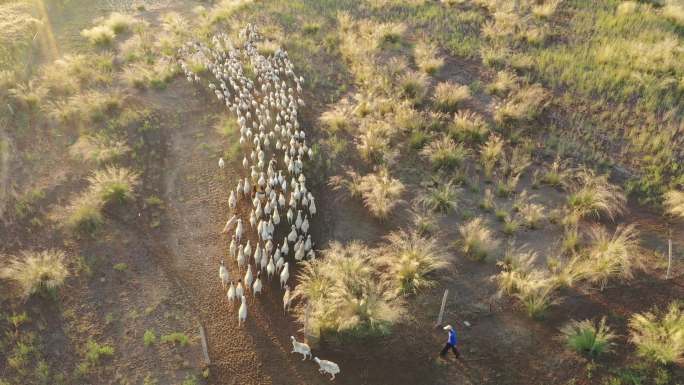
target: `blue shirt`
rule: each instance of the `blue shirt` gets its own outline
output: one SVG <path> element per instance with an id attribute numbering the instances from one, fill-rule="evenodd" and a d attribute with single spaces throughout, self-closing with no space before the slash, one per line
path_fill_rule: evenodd
<path id="1" fill-rule="evenodd" d="M 457 340 L 457 335 L 454 329 L 448 331 L 448 340 L 447 342 L 449 345 L 456 346 Z"/>

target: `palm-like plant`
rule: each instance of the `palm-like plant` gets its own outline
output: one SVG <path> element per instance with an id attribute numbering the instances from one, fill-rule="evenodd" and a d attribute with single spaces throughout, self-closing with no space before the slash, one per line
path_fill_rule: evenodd
<path id="1" fill-rule="evenodd" d="M 590 245 L 587 251 L 587 256 L 584 262 L 584 271 L 587 277 L 590 282 L 599 284 L 601 289 L 605 288 L 608 281 L 611 277 L 619 277 L 623 279 L 630 279 L 633 275 L 633 270 L 641 266 L 638 256 L 639 243 L 638 238 L 639 234 L 634 225 L 620 225 L 611 236 L 603 227 L 593 226 L 589 231 Z"/>
<path id="2" fill-rule="evenodd" d="M 387 275 L 400 293 L 405 294 L 414 293 L 424 288 L 433 287 L 434 281 L 428 276 L 436 270 L 446 267 L 445 255 L 439 247 L 435 239 L 423 237 L 416 232 L 396 231 L 385 237 L 386 244 L 381 250 L 382 256 L 378 261 L 387 268 Z"/>
<path id="3" fill-rule="evenodd" d="M 452 181 L 450 181 L 439 185 L 431 187 L 421 193 L 416 199 L 416 203 L 428 210 L 446 214 L 456 208 L 458 203 L 458 197 L 459 189 L 455 187 Z"/>
<path id="4" fill-rule="evenodd" d="M 661 314 L 657 314 L 653 312 L 641 313 L 632 316 L 629 323 L 631 337 L 631 341 L 637 346 L 637 354 L 642 357 L 661 364 L 680 363 L 684 363 L 684 316 L 681 303 L 677 302 L 670 303 L 667 313 Z"/>
<path id="5" fill-rule="evenodd" d="M 568 347 L 581 354 L 587 355 L 593 358 L 611 351 L 613 345 L 611 341 L 615 339 L 616 335 L 612 332 L 610 327 L 606 325 L 606 317 L 604 317 L 597 323 L 590 320 L 585 320 L 581 321 L 573 320 L 567 324 L 561 329 L 561 333 L 565 340 Z"/>
<path id="6" fill-rule="evenodd" d="M 490 255 L 498 248 L 500 241 L 494 237 L 493 231 L 484 223 L 483 219 L 478 217 L 473 219 L 458 228 L 461 236 L 461 248 L 464 254 L 470 258 L 476 260 L 483 260 L 489 255 Z"/>
<path id="7" fill-rule="evenodd" d="M 24 298 L 30 297 L 29 296 L 42 290 L 52 290 L 57 288 L 62 285 L 69 273 L 68 272 L 65 261 L 66 256 L 63 251 L 55 250 L 47 250 L 39 252 L 29 251 L 22 252 L 21 256 L 9 259 L 9 261 L 0 271 L 0 277 L 13 281 L 20 287 Z"/>
<path id="8" fill-rule="evenodd" d="M 575 176 L 573 183 L 574 186 L 568 199 L 568 203 L 571 209 L 581 218 L 591 215 L 598 216 L 604 214 L 612 219 L 623 212 L 626 201 L 625 195 L 620 187 L 609 183 L 607 175 L 601 175 L 597 176 L 592 170 L 585 169 L 579 171 Z"/>

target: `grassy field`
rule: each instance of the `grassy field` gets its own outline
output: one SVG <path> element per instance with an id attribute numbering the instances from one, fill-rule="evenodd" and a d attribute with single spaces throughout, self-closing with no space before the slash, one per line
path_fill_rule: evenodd
<path id="1" fill-rule="evenodd" d="M 340 364 L 342 384 L 449 384 L 680 384 L 684 379 L 683 251 L 684 247 L 684 5 L 676 1 L 500 0 L 290 0 L 154 1 L 0 0 L 0 330 L 0 384 L 327 384 L 312 365 L 290 354 L 290 334 L 309 341 L 316 355 Z M 265 279 L 265 294 L 249 298 L 247 325 L 238 326 L 236 309 L 215 275 L 224 257 L 232 274 L 244 275 L 228 252 L 231 239 L 218 233 L 233 212 L 249 224 L 250 203 L 239 200 L 235 211 L 228 208 L 228 196 L 258 157 L 235 117 L 208 86 L 216 84 L 207 57 L 185 49 L 190 41 L 216 47 L 217 33 L 225 33 L 237 49 L 241 77 L 263 83 L 258 58 L 273 58 L 282 46 L 303 81 L 298 118 L 311 151 L 304 161 L 307 188 L 314 194 L 317 214 L 311 220 L 311 256 L 291 247 L 289 289 Z M 451 291 L 444 320 L 458 329 L 463 362 L 437 357 L 445 336 L 434 324 L 444 289 Z M 251 22 L 262 35 L 249 58 L 242 29 Z M 277 241 L 288 235 L 288 224 L 275 232 Z M 259 249 L 251 225 L 246 236 Z M 283 295 L 293 303 L 283 312 Z M 204 337 L 211 365 L 204 361 Z"/>

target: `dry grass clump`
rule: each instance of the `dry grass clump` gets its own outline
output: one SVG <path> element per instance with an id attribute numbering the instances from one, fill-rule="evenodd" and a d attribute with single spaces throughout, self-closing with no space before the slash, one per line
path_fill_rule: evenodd
<path id="1" fill-rule="evenodd" d="M 542 317 L 548 308 L 558 302 L 558 300 L 552 297 L 556 288 L 552 279 L 543 277 L 540 273 L 539 276 L 527 282 L 514 296 L 520 301 L 529 317 L 537 319 Z"/>
<path id="2" fill-rule="evenodd" d="M 353 197 L 361 197 L 370 213 L 377 218 L 383 219 L 387 217 L 398 204 L 402 202 L 400 198 L 405 188 L 401 181 L 390 176 L 387 168 L 381 168 L 378 172 L 360 176 L 353 171 L 347 171 L 347 177 L 337 176 L 331 177 L 329 183 L 335 190 L 344 189 Z"/>
<path id="3" fill-rule="evenodd" d="M 402 23 L 383 23 L 376 26 L 374 31 L 378 44 L 381 45 L 388 43 L 391 44 L 396 44 L 400 42 L 407 29 L 406 25 Z"/>
<path id="4" fill-rule="evenodd" d="M 96 20 L 97 25 L 89 29 L 85 29 L 81 31 L 81 35 L 89 40 L 93 45 L 109 45 L 113 42 L 117 35 L 130 31 L 139 21 L 132 16 L 123 14 L 117 12 L 113 12 L 105 19 Z"/>
<path id="5" fill-rule="evenodd" d="M 667 19 L 671 21 L 679 26 L 684 26 L 684 5 L 675 3 L 674 1 L 670 1 L 669 3 L 662 8 L 662 15 Z"/>
<path id="6" fill-rule="evenodd" d="M 434 103 L 437 108 L 443 111 L 452 112 L 456 110 L 464 101 L 468 100 L 471 96 L 469 87 L 465 85 L 461 85 L 451 82 L 441 82 L 436 85 L 434 93 Z"/>
<path id="7" fill-rule="evenodd" d="M 385 237 L 386 244 L 380 250 L 381 255 L 379 262 L 386 270 L 387 277 L 393 282 L 399 293 L 404 294 L 415 293 L 423 289 L 434 286 L 434 282 L 430 277 L 433 272 L 447 266 L 444 253 L 438 244 L 436 239 L 423 237 L 416 232 L 396 231 Z"/>
<path id="8" fill-rule="evenodd" d="M 2 1 L 0 4 L 0 68 L 5 69 L 10 69 L 14 68 L 21 69 L 25 64 L 22 62 L 33 45 L 33 38 L 43 30 L 43 22 L 34 16 L 35 12 L 35 6 L 32 2 L 16 1 Z"/>
<path id="9" fill-rule="evenodd" d="M 59 250 L 46 250 L 41 252 L 29 251 L 23 251 L 19 257 L 12 257 L 7 262 L 0 270 L 0 277 L 13 281 L 21 288 L 23 298 L 28 298 L 29 296 L 42 290 L 53 290 L 59 288 L 69 274 L 67 269 L 65 260 L 66 256 L 64 252 Z"/>
<path id="10" fill-rule="evenodd" d="M 80 122 L 95 121 L 103 121 L 107 116 L 120 109 L 124 100 L 124 96 L 117 92 L 113 92 L 107 93 L 94 90 L 74 95 L 69 98 L 65 101 L 58 101 L 50 102 L 45 105 L 45 109 L 47 113 L 51 118 L 64 124 Z"/>
<path id="11" fill-rule="evenodd" d="M 565 340 L 568 347 L 576 352 L 593 358 L 612 350 L 613 340 L 617 337 L 606 324 L 606 317 L 604 317 L 597 323 L 587 320 L 581 321 L 573 320 L 564 326 L 561 330 L 561 335 Z"/>
<path id="12" fill-rule="evenodd" d="M 99 199 L 102 205 L 114 203 L 123 203 L 133 199 L 135 195 L 135 190 L 139 183 L 139 178 L 138 174 L 126 168 L 113 166 L 109 166 L 104 169 L 95 171 L 88 179 L 90 183 L 90 192 Z"/>
<path id="13" fill-rule="evenodd" d="M 494 253 L 498 248 L 500 241 L 494 237 L 494 232 L 484 223 L 483 219 L 478 217 L 471 220 L 459 227 L 459 233 L 461 236 L 460 246 L 463 253 L 471 259 L 481 261 Z"/>
<path id="14" fill-rule="evenodd" d="M 667 211 L 670 215 L 684 218 L 684 192 L 675 190 L 671 190 L 665 193 L 665 199 L 664 203 L 666 207 Z"/>
<path id="15" fill-rule="evenodd" d="M 48 89 L 51 94 L 64 96 L 68 96 L 85 87 L 95 84 L 107 84 L 111 83 L 114 66 L 113 61 L 113 56 L 107 54 L 91 55 L 75 54 L 77 55 L 67 55 L 41 68 L 41 84 Z"/>
<path id="16" fill-rule="evenodd" d="M 427 92 L 428 80 L 427 76 L 424 73 L 411 71 L 406 73 L 400 77 L 398 81 L 400 90 L 403 97 L 411 101 L 415 104 L 419 104 L 425 97 Z"/>
<path id="17" fill-rule="evenodd" d="M 347 129 L 349 125 L 349 118 L 348 116 L 349 112 L 342 108 L 338 107 L 332 109 L 324 112 L 319 119 L 322 124 L 326 127 L 328 132 L 332 134 L 342 131 Z"/>
<path id="18" fill-rule="evenodd" d="M 665 365 L 673 363 L 681 364 L 684 363 L 684 315 L 682 311 L 682 306 L 680 302 L 676 301 L 670 304 L 667 313 L 664 312 L 659 314 L 654 312 L 640 313 L 632 316 L 629 323 L 630 331 L 630 339 L 637 347 L 637 355 L 651 361 Z"/>
<path id="19" fill-rule="evenodd" d="M 73 158 L 89 162 L 93 162 L 99 164 L 105 163 L 119 159 L 128 153 L 130 149 L 124 142 L 110 139 L 101 135 L 82 135 L 69 149 L 69 153 Z"/>
<path id="20" fill-rule="evenodd" d="M 504 141 L 498 136 L 492 133 L 486 143 L 481 146 L 480 151 L 480 158 L 486 178 L 491 178 L 494 169 L 501 158 L 503 153 Z"/>
<path id="21" fill-rule="evenodd" d="M 494 278 L 499 288 L 499 295 L 505 294 L 512 295 L 520 291 L 530 277 L 530 275 L 536 274 L 534 268 L 537 258 L 537 254 L 531 251 L 519 250 L 511 252 L 507 252 L 503 259 L 496 264 L 503 270 Z"/>
<path id="22" fill-rule="evenodd" d="M 130 87 L 140 89 L 145 89 L 149 84 L 152 78 L 152 72 L 148 66 L 140 63 L 136 63 L 129 65 L 125 66 L 121 72 L 120 77 L 123 82 Z"/>
<path id="23" fill-rule="evenodd" d="M 533 229 L 537 229 L 541 227 L 541 223 L 545 217 L 545 208 L 543 205 L 535 203 L 524 203 L 519 209 L 519 213 L 524 223 L 528 228 Z"/>
<path id="24" fill-rule="evenodd" d="M 209 10 L 207 17 L 209 25 L 213 25 L 219 23 L 228 21 L 229 18 L 236 12 L 254 3 L 254 0 L 221 0 Z"/>
<path id="25" fill-rule="evenodd" d="M 480 115 L 474 112 L 467 110 L 460 110 L 455 113 L 453 121 L 449 128 L 449 134 L 457 140 L 462 141 L 467 141 L 475 143 L 482 143 L 488 135 L 489 131 L 488 125 Z"/>
<path id="26" fill-rule="evenodd" d="M 620 187 L 609 183 L 607 175 L 601 175 L 597 176 L 594 171 L 588 169 L 584 169 L 576 172 L 571 189 L 571 193 L 568 198 L 568 203 L 571 210 L 578 218 L 582 218 L 592 215 L 598 217 L 603 213 L 612 219 L 624 211 L 626 200 L 625 196 Z"/>
<path id="27" fill-rule="evenodd" d="M 495 120 L 500 123 L 527 121 L 535 120 L 547 106 L 551 96 L 549 92 L 544 89 L 541 85 L 533 84 L 522 88 L 518 90 L 503 103 L 495 112 Z"/>
<path id="28" fill-rule="evenodd" d="M 542 183 L 555 187 L 565 186 L 571 179 L 571 175 L 566 166 L 560 159 L 558 156 L 551 165 L 550 167 L 546 167 L 540 179 Z"/>
<path id="29" fill-rule="evenodd" d="M 386 163 L 392 159 L 394 154 L 390 146 L 390 128 L 388 124 L 382 121 L 373 121 L 364 124 L 361 128 L 361 132 L 357 139 L 357 149 L 361 158 L 370 163 L 375 164 L 379 164 Z"/>
<path id="30" fill-rule="evenodd" d="M 407 102 L 403 102 L 395 107 L 394 122 L 395 126 L 400 130 L 408 132 L 415 132 L 421 130 L 427 126 L 427 120 L 424 115 Z"/>
<path id="31" fill-rule="evenodd" d="M 425 147 L 421 152 L 422 156 L 428 159 L 434 169 L 453 169 L 462 165 L 471 153 L 462 143 L 457 143 L 448 137 L 444 136 L 439 139 L 432 141 L 429 146 Z"/>
<path id="32" fill-rule="evenodd" d="M 551 17 L 556 11 L 558 6 L 563 0 L 545 0 L 540 3 L 533 6 L 532 9 L 532 14 L 540 18 L 546 19 Z"/>
<path id="33" fill-rule="evenodd" d="M 423 72 L 429 75 L 432 75 L 442 68 L 445 62 L 444 58 L 439 54 L 437 46 L 433 43 L 421 40 L 414 46 L 414 57 L 418 68 Z"/>
<path id="34" fill-rule="evenodd" d="M 416 198 L 415 203 L 430 211 L 446 214 L 453 210 L 455 210 L 458 204 L 458 197 L 460 190 L 456 187 L 452 181 L 445 183 L 441 183 L 436 186 L 433 186 L 421 192 Z"/>
<path id="35" fill-rule="evenodd" d="M 373 252 L 361 243 L 354 242 L 344 245 L 334 241 L 323 253 L 324 258 L 305 262 L 299 277 L 299 282 L 293 293 L 294 297 L 305 302 L 298 309 L 298 318 L 308 329 L 308 334 L 319 336 L 325 333 L 339 333 L 359 337 L 389 334 L 392 326 L 405 315 L 405 303 L 395 295 L 392 285 L 386 280 L 379 269 Z"/>
<path id="36" fill-rule="evenodd" d="M 25 83 L 21 83 L 12 88 L 8 92 L 10 97 L 15 101 L 15 105 L 30 111 L 35 110 L 40 104 L 47 94 L 48 90 L 33 79 Z"/>
<path id="37" fill-rule="evenodd" d="M 598 284 L 601 289 L 605 288 L 609 279 L 615 277 L 623 279 L 632 279 L 634 270 L 642 266 L 639 256 L 639 234 L 634 225 L 620 225 L 611 236 L 603 227 L 593 226 L 589 232 L 590 245 L 587 249 L 583 265 L 585 276 L 590 283 Z"/>
<path id="38" fill-rule="evenodd" d="M 518 77 L 513 73 L 509 71 L 503 70 L 498 72 L 497 71 L 497 76 L 495 81 L 486 86 L 486 90 L 488 93 L 498 95 L 506 95 L 517 87 Z"/>

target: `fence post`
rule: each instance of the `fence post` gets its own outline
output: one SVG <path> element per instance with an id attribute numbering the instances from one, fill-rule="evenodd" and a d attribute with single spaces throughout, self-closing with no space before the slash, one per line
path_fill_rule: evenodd
<path id="1" fill-rule="evenodd" d="M 436 325 L 437 326 L 441 325 L 443 320 L 443 316 L 445 309 L 446 302 L 449 290 L 445 289 L 443 296 L 442 302 Z"/>
<path id="2" fill-rule="evenodd" d="M 672 241 L 671 236 L 668 240 L 668 265 L 666 275 L 666 280 L 669 279 L 671 269 L 672 259 Z"/>

